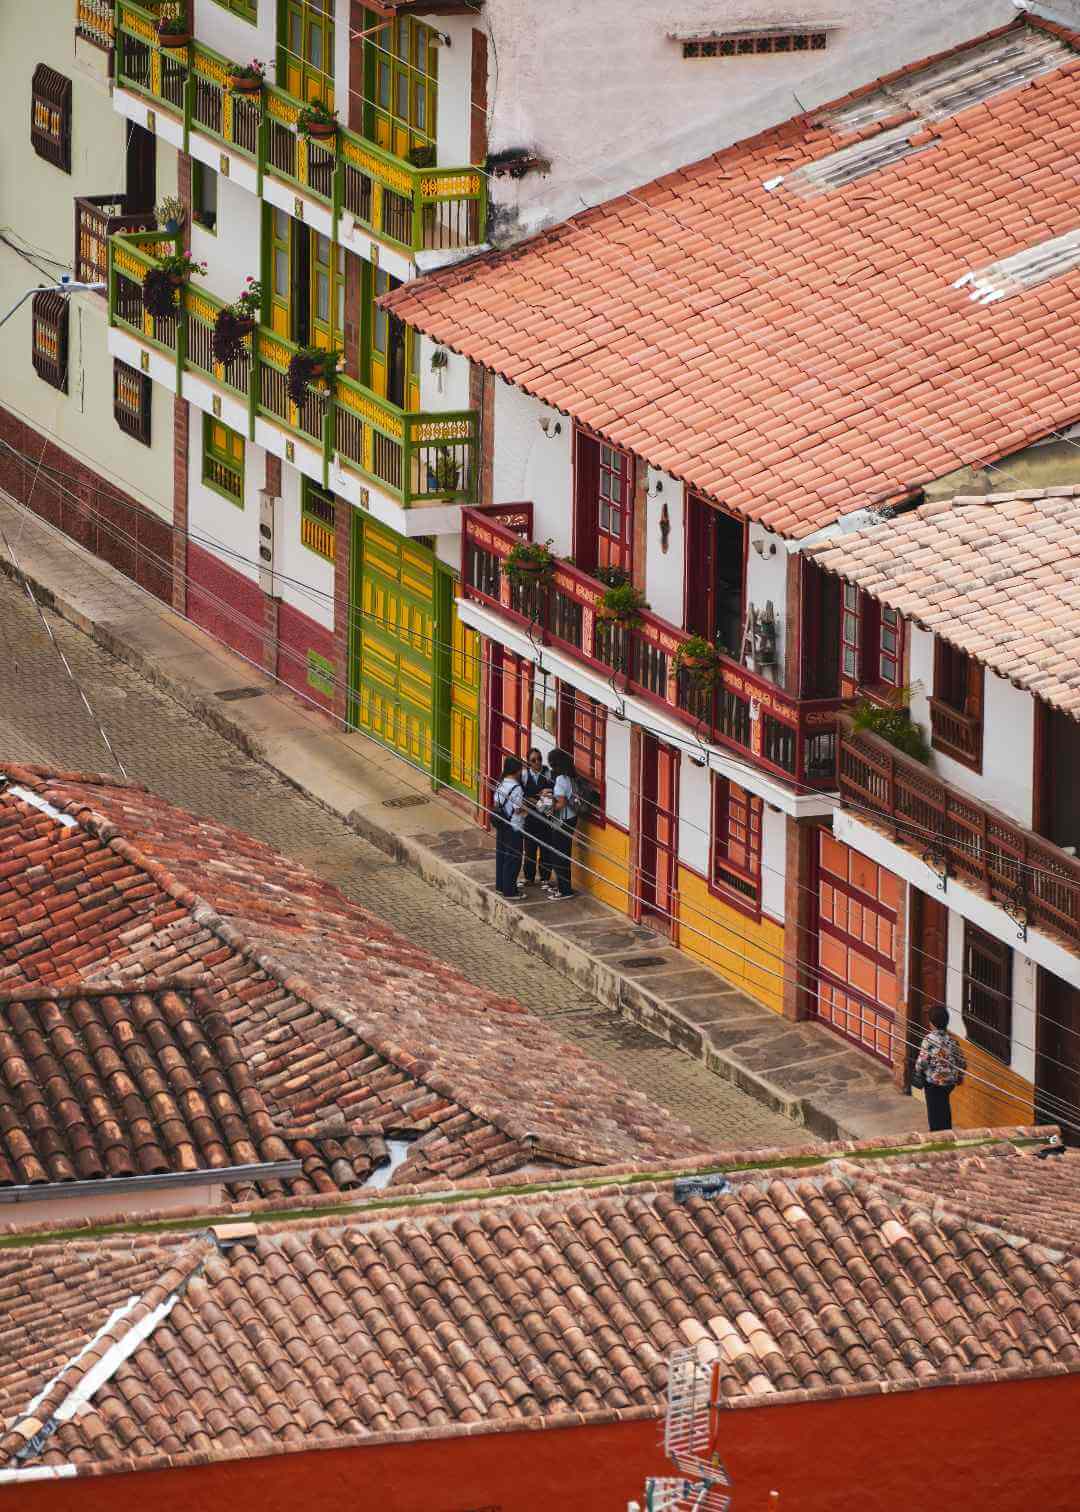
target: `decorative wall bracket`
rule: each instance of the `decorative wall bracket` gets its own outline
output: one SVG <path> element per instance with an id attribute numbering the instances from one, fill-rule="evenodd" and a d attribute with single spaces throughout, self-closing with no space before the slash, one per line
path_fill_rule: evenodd
<path id="1" fill-rule="evenodd" d="M 938 879 L 937 890 L 946 893 L 949 874 L 949 859 L 946 851 L 942 845 L 935 843 L 929 846 L 922 852 L 921 859 L 930 869 Z"/>
<path id="2" fill-rule="evenodd" d="M 1026 941 L 1030 914 L 1026 899 L 1026 895 L 1022 885 L 1018 882 L 1011 893 L 1003 899 L 1001 905 L 1005 913 L 1017 926 L 1017 939 L 1022 942 Z"/>

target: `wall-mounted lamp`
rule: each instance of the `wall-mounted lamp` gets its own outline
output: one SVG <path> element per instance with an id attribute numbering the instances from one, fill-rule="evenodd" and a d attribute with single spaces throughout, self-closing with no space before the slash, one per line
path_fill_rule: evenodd
<path id="1" fill-rule="evenodd" d="M 671 528 L 670 517 L 666 500 L 662 506 L 659 523 L 659 530 L 662 553 L 666 554 L 669 548 L 669 540 Z"/>
<path id="2" fill-rule="evenodd" d="M 550 439 L 560 435 L 562 431 L 561 421 L 548 416 L 542 416 L 538 422 L 539 426 L 543 433 Z"/>
<path id="3" fill-rule="evenodd" d="M 648 498 L 653 499 L 659 497 L 663 492 L 663 483 L 662 479 L 656 479 L 655 486 L 647 485 L 646 492 Z"/>
<path id="4" fill-rule="evenodd" d="M 758 555 L 763 557 L 767 555 L 771 557 L 776 555 L 777 548 L 775 542 L 770 542 L 766 548 L 766 543 L 763 539 L 759 538 L 754 540 L 752 544 L 754 549 Z"/>
<path id="5" fill-rule="evenodd" d="M 432 35 L 432 39 L 437 45 L 448 48 L 452 47 L 452 39 L 449 34 L 435 30 Z"/>

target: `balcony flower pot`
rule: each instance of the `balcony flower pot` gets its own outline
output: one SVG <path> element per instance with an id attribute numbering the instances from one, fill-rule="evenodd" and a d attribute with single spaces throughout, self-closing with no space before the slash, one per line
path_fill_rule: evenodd
<path id="1" fill-rule="evenodd" d="M 144 309 L 157 319 L 175 315 L 178 303 L 177 296 L 181 287 L 194 276 L 204 276 L 207 270 L 206 264 L 197 262 L 186 253 L 181 252 L 164 259 L 156 266 L 147 271 L 142 284 L 142 300 Z"/>
<path id="2" fill-rule="evenodd" d="M 186 21 L 175 18 L 170 19 L 163 19 L 158 22 L 157 35 L 159 45 L 166 48 L 181 48 L 186 47 L 193 41 L 193 33 Z"/>
<path id="3" fill-rule="evenodd" d="M 555 565 L 555 559 L 550 549 L 551 541 L 545 543 L 517 542 L 503 560 L 503 568 L 512 580 L 527 583 L 537 583 L 550 577 Z"/>
<path id="4" fill-rule="evenodd" d="M 631 584 L 625 582 L 606 589 L 597 606 L 596 613 L 600 618 L 625 628 L 631 627 L 640 622 L 641 612 L 648 608 L 643 593 Z"/>
<path id="5" fill-rule="evenodd" d="M 675 660 L 677 670 L 685 672 L 692 682 L 698 685 L 713 683 L 719 675 L 721 667 L 719 652 L 715 646 L 702 636 L 692 636 L 681 644 L 676 653 Z"/>
<path id="6" fill-rule="evenodd" d="M 433 463 L 429 463 L 427 469 L 427 492 L 433 494 L 447 494 L 455 492 L 459 486 L 461 469 L 448 449 L 443 448 L 438 453 Z"/>
<path id="7" fill-rule="evenodd" d="M 318 100 L 313 100 L 300 111 L 297 121 L 297 128 L 300 134 L 313 140 L 328 141 L 335 138 L 338 128 L 337 113 Z"/>
<path id="8" fill-rule="evenodd" d="M 241 355 L 245 338 L 256 330 L 261 302 L 261 284 L 250 276 L 246 282 L 244 291 L 235 303 L 224 307 L 218 313 L 212 339 L 212 351 L 214 362 L 226 367 Z"/>
<path id="9" fill-rule="evenodd" d="M 253 60 L 249 64 L 239 66 L 228 75 L 228 88 L 232 93 L 251 97 L 260 95 L 265 76 L 265 66 L 260 60 Z"/>
<path id="10" fill-rule="evenodd" d="M 865 731 L 886 742 L 906 755 L 924 765 L 929 764 L 931 752 L 922 727 L 911 720 L 909 706 L 911 688 L 892 689 L 883 705 L 864 698 L 853 709 L 851 717 L 852 726 L 857 731 Z"/>
<path id="11" fill-rule="evenodd" d="M 186 216 L 185 207 L 182 200 L 177 196 L 166 196 L 155 210 L 155 217 L 160 227 L 172 236 L 177 236 L 182 229 Z"/>
<path id="12" fill-rule="evenodd" d="M 298 349 L 291 358 L 286 377 L 286 388 L 290 401 L 297 406 L 302 405 L 308 397 L 314 384 L 321 381 L 327 383 L 331 382 L 339 367 L 342 355 L 338 352 L 308 347 Z"/>

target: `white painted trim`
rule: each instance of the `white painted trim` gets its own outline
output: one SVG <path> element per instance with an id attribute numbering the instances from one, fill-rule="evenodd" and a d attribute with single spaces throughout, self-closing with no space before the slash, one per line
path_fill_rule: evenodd
<path id="1" fill-rule="evenodd" d="M 838 839 L 905 880 L 923 892 L 942 901 L 953 911 L 1009 946 L 1017 953 L 1074 986 L 1080 987 L 1080 958 L 1050 937 L 1032 928 L 1028 928 L 1026 940 L 1019 940 L 1017 925 L 996 903 L 973 891 L 955 878 L 949 878 L 944 894 L 940 890 L 938 877 L 925 863 L 876 829 L 863 823 L 846 810 L 836 809 L 833 820 L 833 831 Z"/>
<path id="2" fill-rule="evenodd" d="M 18 1482 L 41 1480 L 56 1478 L 72 1478 L 78 1473 L 75 1465 L 68 1463 L 56 1466 L 37 1466 L 24 1469 L 8 1469 L 0 1470 L 0 1485 Z"/>
<path id="3" fill-rule="evenodd" d="M 616 692 L 605 678 L 550 646 L 535 645 L 523 630 L 508 623 L 494 611 L 472 600 L 457 598 L 457 612 L 462 622 L 595 699 L 617 714 L 621 712 L 627 720 L 667 738 L 692 757 L 698 744 L 689 727 L 642 699 Z M 755 767 L 751 754 L 743 758 L 721 748 L 703 742 L 698 749 L 708 768 L 730 778 L 771 805 L 796 818 L 826 816 L 834 812 L 838 801 L 828 795 L 814 794 L 798 795 L 775 777 Z"/>

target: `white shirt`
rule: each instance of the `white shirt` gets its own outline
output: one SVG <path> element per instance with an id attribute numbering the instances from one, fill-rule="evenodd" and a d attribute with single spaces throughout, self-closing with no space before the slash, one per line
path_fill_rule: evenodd
<path id="1" fill-rule="evenodd" d="M 519 831 L 524 829 L 526 821 L 526 812 L 523 788 L 519 776 L 508 776 L 501 781 L 494 795 L 494 807 L 497 815 L 508 820 L 512 828 Z"/>
<path id="2" fill-rule="evenodd" d="M 574 805 L 574 787 L 571 777 L 564 775 L 560 775 L 555 779 L 554 788 L 554 795 L 557 801 L 561 796 L 566 800 L 564 805 L 556 808 L 556 816 L 565 821 L 569 821 L 577 818 L 577 811 Z"/>

